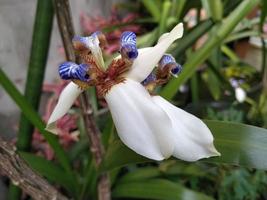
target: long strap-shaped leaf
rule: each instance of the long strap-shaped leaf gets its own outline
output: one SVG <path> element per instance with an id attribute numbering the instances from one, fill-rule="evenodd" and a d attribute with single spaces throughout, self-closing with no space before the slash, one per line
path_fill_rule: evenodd
<path id="1" fill-rule="evenodd" d="M 143 199 L 164 200 L 185 200 L 189 199 L 200 200 L 212 200 L 213 198 L 195 191 L 185 188 L 183 185 L 166 180 L 162 179 L 151 179 L 149 180 L 144 180 L 122 183 L 124 184 L 119 184 L 113 189 L 112 196 L 115 198 L 132 198 Z"/>
<path id="2" fill-rule="evenodd" d="M 44 75 L 49 47 L 54 15 L 53 8 L 52 0 L 48 0 L 44 1 L 40 0 L 37 3 L 37 8 L 35 17 L 35 21 L 32 39 L 32 43 L 27 78 L 24 96 L 29 103 L 30 103 L 34 110 L 38 110 L 40 98 L 42 93 L 42 88 Z M 32 133 L 34 128 L 26 116 L 22 113 L 20 122 L 19 126 L 19 130 L 18 139 L 16 144 L 18 149 L 21 150 L 26 151 L 30 150 L 31 146 Z"/>
<path id="3" fill-rule="evenodd" d="M 267 145 L 267 129 L 265 129 L 253 126 L 242 124 L 227 122 L 206 120 L 205 122 L 210 129 L 213 134 L 215 138 L 215 145 L 218 150 L 221 154 L 221 157 L 212 158 L 200 160 L 204 162 L 219 163 L 231 164 L 267 170 Z M 135 153 L 129 149 L 119 141 L 113 143 L 115 144 L 111 144 L 107 152 L 106 157 L 101 169 L 104 170 L 109 170 L 129 164 L 134 163 L 146 162 L 151 161 Z"/>
<path id="4" fill-rule="evenodd" d="M 190 59 L 185 63 L 183 72 L 179 76 L 178 78 L 170 81 L 164 88 L 161 93 L 166 99 L 170 100 L 176 93 L 179 89 L 179 86 L 182 84 L 192 76 L 199 65 L 207 59 L 212 51 L 213 48 L 217 47 L 228 34 L 231 33 L 237 24 L 258 4 L 260 0 L 244 0 L 235 10 L 216 27 L 216 30 L 210 39 L 206 43 L 203 47 L 190 56 Z"/>

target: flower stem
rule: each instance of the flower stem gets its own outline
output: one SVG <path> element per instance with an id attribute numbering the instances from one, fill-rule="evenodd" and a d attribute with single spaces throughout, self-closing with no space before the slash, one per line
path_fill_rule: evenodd
<path id="1" fill-rule="evenodd" d="M 104 154 L 104 149 L 100 137 L 100 132 L 94 118 L 93 111 L 92 107 L 87 97 L 86 93 L 82 93 L 79 100 L 81 104 L 82 113 L 86 132 L 89 138 L 90 144 L 90 150 L 94 158 L 97 169 L 100 165 Z M 74 30 L 71 15 L 70 8 L 68 0 L 54 0 L 55 6 L 55 10 L 57 17 L 58 24 L 66 54 L 67 60 L 72 61 L 79 63 L 79 58 L 75 57 L 75 53 L 72 44 L 72 39 L 74 35 Z M 110 200 L 110 187 L 109 178 L 107 173 L 104 173 L 99 176 L 98 181 L 98 199 L 103 200 Z"/>

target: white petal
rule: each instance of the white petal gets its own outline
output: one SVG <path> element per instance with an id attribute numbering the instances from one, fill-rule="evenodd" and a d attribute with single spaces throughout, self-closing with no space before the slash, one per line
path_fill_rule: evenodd
<path id="1" fill-rule="evenodd" d="M 55 134 L 57 134 L 55 123 L 58 119 L 65 115 L 73 104 L 76 99 L 83 91 L 75 83 L 71 82 L 64 88 L 64 89 L 61 93 L 57 104 L 52 113 L 48 121 L 48 123 L 46 129 L 47 130 Z"/>
<path id="2" fill-rule="evenodd" d="M 170 120 L 166 113 L 159 107 L 155 105 L 150 95 L 140 83 L 132 80 L 126 80 L 125 82 L 113 86 L 106 96 L 105 98 L 108 104 L 120 139 L 130 148 L 139 154 L 154 160 L 161 160 L 172 155 L 174 147 L 171 124 Z"/>
<path id="3" fill-rule="evenodd" d="M 157 44 L 153 47 L 146 48 L 142 49 L 138 49 L 138 57 L 135 59 L 130 71 L 126 74 L 126 77 L 135 80 L 139 82 L 141 82 L 150 74 L 170 45 L 177 39 L 182 37 L 183 33 L 183 25 L 184 24 L 180 23 L 174 27 L 171 32 L 167 33 L 164 33 L 160 38 Z"/>
<path id="4" fill-rule="evenodd" d="M 199 119 L 193 115 L 182 110 L 178 108 L 171 104 L 160 96 L 154 96 L 153 99 L 155 103 L 159 106 L 167 113 L 170 118 L 172 122 L 173 128 L 173 133 L 175 136 L 175 144 L 173 156 L 180 159 L 187 161 L 195 161 L 202 158 L 207 158 L 213 156 L 219 156 L 220 154 L 215 148 L 213 142 L 213 137 L 210 131 L 206 125 Z"/>
<path id="5" fill-rule="evenodd" d="M 105 66 L 102 54 L 102 51 L 99 45 L 100 43 L 99 39 L 98 39 L 97 35 L 92 36 L 88 37 L 88 46 L 90 49 L 99 67 L 103 68 L 104 70 L 105 68 Z"/>
<path id="6" fill-rule="evenodd" d="M 245 90 L 239 87 L 238 87 L 236 88 L 235 89 L 235 96 L 238 102 L 243 103 L 245 101 L 246 97 L 246 92 L 244 91 Z"/>

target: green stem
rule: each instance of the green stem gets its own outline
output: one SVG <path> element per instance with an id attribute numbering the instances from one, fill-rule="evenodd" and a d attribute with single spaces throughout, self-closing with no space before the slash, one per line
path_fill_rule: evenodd
<path id="1" fill-rule="evenodd" d="M 31 52 L 28 71 L 25 92 L 25 97 L 35 110 L 37 111 L 39 106 L 40 99 L 42 92 L 42 87 L 46 64 L 49 47 L 51 33 L 53 20 L 53 5 L 51 0 L 47 0 L 45 1 L 39 0 L 37 4 L 37 9 L 35 19 L 34 29 L 33 33 L 32 42 Z M 20 150 L 29 151 L 31 147 L 32 134 L 34 127 L 25 116 L 26 115 L 22 114 L 19 126 L 19 131 L 17 144 L 17 148 Z"/>
<path id="2" fill-rule="evenodd" d="M 188 48 L 192 45 L 203 35 L 210 30 L 214 23 L 211 19 L 205 21 L 200 23 L 195 27 L 186 35 L 179 41 L 179 45 L 178 46 L 172 53 L 175 57 L 177 60 L 181 60 L 183 56 L 183 54 L 186 50 Z"/>
<path id="3" fill-rule="evenodd" d="M 166 32 L 167 24 L 167 20 L 170 12 L 171 6 L 172 5 L 170 1 L 166 0 L 168 1 L 164 1 L 163 6 L 162 12 L 159 24 L 159 32 L 158 36 L 159 36 L 165 32 Z"/>
<path id="4" fill-rule="evenodd" d="M 30 59 L 25 90 L 25 97 L 35 110 L 37 111 L 39 106 L 40 97 L 42 93 L 42 86 L 45 69 L 49 46 L 53 20 L 53 5 L 51 0 L 39 0 L 37 4 L 35 19 L 34 29 L 32 39 L 32 43 Z M 28 151 L 31 149 L 31 145 L 32 135 L 34 127 L 22 112 L 19 127 L 17 145 L 18 150 Z M 19 199 L 21 191 L 17 186 L 11 185 L 9 191 L 9 199 Z"/>
<path id="5" fill-rule="evenodd" d="M 156 0 L 142 0 L 142 2 L 146 8 L 150 13 L 154 19 L 154 20 L 158 22 L 160 19 L 161 18 L 160 13 L 161 13 L 159 8 L 156 2 L 154 1 Z"/>

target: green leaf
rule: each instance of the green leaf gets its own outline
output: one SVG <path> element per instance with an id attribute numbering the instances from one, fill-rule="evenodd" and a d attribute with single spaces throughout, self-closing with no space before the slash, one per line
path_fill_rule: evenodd
<path id="1" fill-rule="evenodd" d="M 135 153 L 124 145 L 120 140 L 117 140 L 110 144 L 108 149 L 105 155 L 105 157 L 104 161 L 101 165 L 99 169 L 100 171 L 111 170 L 118 167 L 121 167 L 128 164 L 142 162 L 149 162 L 150 160 Z"/>
<path id="2" fill-rule="evenodd" d="M 121 184 L 116 185 L 112 192 L 112 197 L 117 198 L 139 198 L 143 199 L 166 200 L 186 200 L 190 199 L 199 200 L 209 200 L 214 199 L 208 196 L 192 190 L 190 190 L 186 188 L 180 184 L 172 182 L 167 180 L 159 179 L 152 179 L 148 180 L 132 182 L 124 182 Z"/>
<path id="3" fill-rule="evenodd" d="M 231 164 L 235 165 L 267 170 L 267 149 L 266 145 L 267 141 L 267 130 L 265 129 L 253 126 L 242 124 L 227 122 L 205 120 L 205 122 L 210 129 L 214 136 L 215 140 L 215 145 L 218 150 L 222 155 L 218 157 L 200 160 L 204 162 Z M 109 170 L 129 164 L 146 162 L 150 162 L 152 161 L 139 155 L 134 152 L 128 148 L 120 141 L 117 141 L 112 144 L 108 150 L 103 164 L 100 170 Z"/>
<path id="4" fill-rule="evenodd" d="M 174 0 L 174 2 L 172 6 L 172 15 L 175 16 L 176 19 L 180 20 L 181 15 L 183 10 L 186 3 L 186 0 Z"/>
<path id="5" fill-rule="evenodd" d="M 215 100 L 219 100 L 219 99 L 221 95 L 220 81 L 219 80 L 216 75 L 216 73 L 215 75 L 211 69 L 207 69 L 207 71 L 202 74 L 202 77 L 206 83 L 207 86 L 212 96 Z"/>
<path id="6" fill-rule="evenodd" d="M 173 50 L 172 54 L 173 54 L 179 61 L 182 56 L 183 58 L 183 54 L 186 50 L 188 48 L 192 45 L 202 36 L 207 32 L 210 30 L 213 25 L 214 24 L 212 20 L 208 19 L 210 20 L 208 20 L 201 22 L 188 32 L 189 33 L 184 34 L 183 38 L 178 42 L 177 48 Z"/>
<path id="7" fill-rule="evenodd" d="M 76 181 L 71 178 L 64 170 L 64 169 L 50 161 L 49 161 L 42 157 L 34 155 L 30 153 L 24 152 L 19 152 L 19 155 L 35 170 L 43 176 L 47 178 L 49 180 L 62 186 L 68 191 L 69 191 L 73 194 L 75 193 L 76 187 L 77 186 Z"/>
<path id="8" fill-rule="evenodd" d="M 86 170 L 86 174 L 85 172 L 84 176 L 82 180 L 82 184 L 83 183 L 81 188 L 80 189 L 79 199 L 88 199 L 88 196 L 94 196 L 96 195 L 97 181 L 98 175 L 96 171 L 95 164 L 92 159 L 91 159 L 88 164 Z"/>
<path id="9" fill-rule="evenodd" d="M 157 36 L 157 32 L 160 30 L 157 28 L 155 28 L 155 29 L 143 35 L 138 37 L 137 40 L 137 44 L 138 48 L 148 47 L 153 45 L 158 38 Z"/>
<path id="10" fill-rule="evenodd" d="M 210 55 L 214 48 L 220 45 L 220 44 L 236 26 L 259 2 L 259 0 L 253 0 L 255 1 L 248 0 L 244 0 L 232 13 L 219 24 L 215 26 L 213 30 L 209 40 L 205 44 L 204 46 L 194 53 L 192 55 L 190 59 L 184 64 L 184 68 L 182 72 L 177 79 L 172 79 L 164 88 L 161 93 L 166 99 L 170 99 L 174 97 L 180 86 L 192 76 L 195 72 L 199 65 L 207 59 Z"/>
<path id="11" fill-rule="evenodd" d="M 263 27 L 265 20 L 265 19 L 267 15 L 267 1 L 265 0 L 261 0 L 262 2 L 261 1 L 262 6 L 261 4 L 261 9 L 260 24 L 260 29 L 264 30 L 263 29 Z"/>
<path id="12" fill-rule="evenodd" d="M 202 4 L 209 16 L 213 18 L 214 21 L 220 21 L 222 19 L 223 13 L 223 4 L 221 0 L 201 0 Z"/>
<path id="13" fill-rule="evenodd" d="M 142 0 L 142 2 L 147 10 L 149 11 L 152 17 L 153 17 L 155 21 L 159 21 L 161 17 L 160 14 L 161 14 L 160 9 L 158 6 L 158 4 L 154 1 L 156 0 Z"/>
<path id="14" fill-rule="evenodd" d="M 134 171 L 132 171 L 129 173 L 128 173 L 120 178 L 119 181 L 120 184 L 129 182 L 136 181 L 144 180 L 153 178 L 158 177 L 162 174 L 159 168 L 155 167 L 150 167 L 148 166 L 144 168 L 140 168 Z"/>
<path id="15" fill-rule="evenodd" d="M 259 36 L 259 32 L 258 31 L 250 30 L 249 31 L 245 31 L 234 33 L 228 36 L 224 41 L 226 43 L 232 42 L 236 40 L 241 40 L 239 39 L 247 38 L 251 36 Z"/>
<path id="16" fill-rule="evenodd" d="M 159 23 L 159 31 L 158 36 L 159 36 L 165 32 L 166 32 L 167 25 L 167 21 L 168 17 L 170 14 L 170 10 L 172 5 L 170 1 L 166 0 L 165 2 L 164 0 L 162 7 L 163 7 L 162 10 Z"/>
<path id="17" fill-rule="evenodd" d="M 26 99 L 31 105 L 35 111 L 38 111 L 39 104 L 42 92 L 43 81 L 44 77 L 47 58 L 49 50 L 50 38 L 52 30 L 54 13 L 53 10 L 53 4 L 52 0 L 45 0 L 47 1 L 38 0 L 35 18 L 34 30 L 33 31 L 31 52 L 30 57 L 27 78 L 24 95 Z M 22 113 L 19 126 L 18 137 L 16 145 L 18 150 L 27 151 L 31 150 L 31 143 L 34 127 L 24 114 Z"/>

